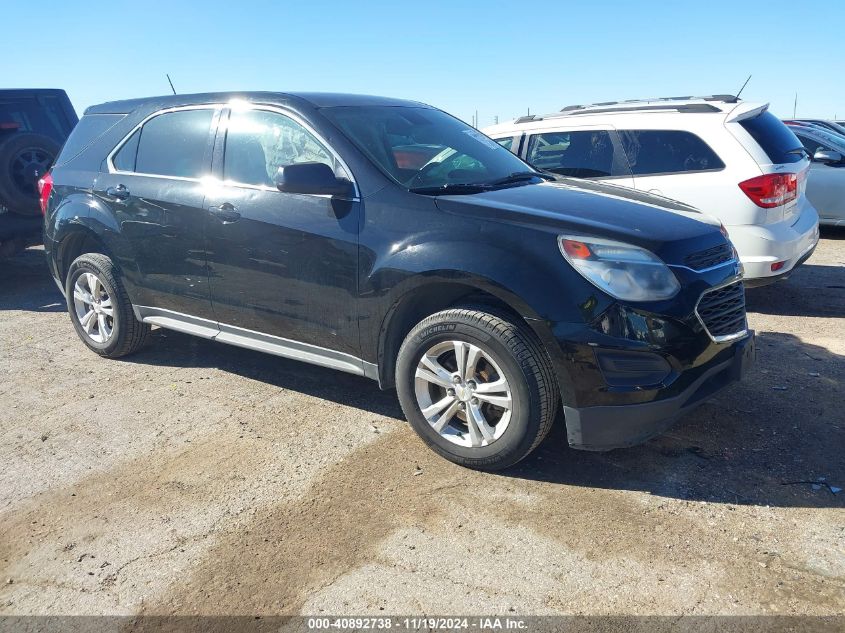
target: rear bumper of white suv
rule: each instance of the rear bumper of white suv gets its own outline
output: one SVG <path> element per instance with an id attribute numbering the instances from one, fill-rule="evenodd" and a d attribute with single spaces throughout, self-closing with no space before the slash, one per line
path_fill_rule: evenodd
<path id="1" fill-rule="evenodd" d="M 730 238 L 738 252 L 745 271 L 744 275 L 746 286 L 750 287 L 764 285 L 785 277 L 798 265 L 804 262 L 811 254 L 819 241 L 819 221 L 817 212 L 812 205 L 806 204 L 797 222 L 793 216 L 784 222 L 768 225 L 737 225 L 728 227 Z"/>

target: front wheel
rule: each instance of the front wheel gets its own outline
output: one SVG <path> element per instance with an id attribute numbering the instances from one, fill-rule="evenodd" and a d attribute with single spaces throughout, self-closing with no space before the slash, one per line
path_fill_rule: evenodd
<path id="1" fill-rule="evenodd" d="M 507 468 L 527 456 L 547 434 L 555 417 L 559 398 L 548 356 L 533 332 L 515 318 L 478 308 L 444 310 L 424 319 L 408 334 L 399 351 L 396 373 L 397 390 L 403 411 L 417 433 L 438 454 L 460 465 L 491 471 Z"/>

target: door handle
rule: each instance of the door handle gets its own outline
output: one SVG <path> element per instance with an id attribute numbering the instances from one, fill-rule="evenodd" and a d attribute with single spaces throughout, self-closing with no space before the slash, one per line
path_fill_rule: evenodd
<path id="1" fill-rule="evenodd" d="M 118 184 L 118 185 L 106 188 L 106 194 L 111 197 L 120 200 L 126 200 L 130 197 L 130 193 L 126 186 L 122 184 Z"/>
<path id="2" fill-rule="evenodd" d="M 234 222 L 240 219 L 241 215 L 231 203 L 226 202 L 218 206 L 213 206 L 209 207 L 209 212 L 220 220 L 225 224 Z"/>

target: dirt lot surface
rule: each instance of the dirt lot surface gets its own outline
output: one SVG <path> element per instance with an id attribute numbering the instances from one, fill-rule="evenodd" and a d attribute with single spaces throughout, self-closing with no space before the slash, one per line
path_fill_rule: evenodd
<path id="1" fill-rule="evenodd" d="M 147 349 L 123 361 L 101 360 L 78 341 L 38 249 L 0 265 L 0 308 L 0 614 L 251 614 L 255 613 L 408 614 L 490 613 L 555 614 L 840 614 L 845 612 L 845 510 L 845 406 L 845 232 L 826 234 L 813 258 L 787 282 L 749 292 L 750 325 L 758 332 L 759 359 L 749 379 L 707 403 L 665 435 L 638 448 L 598 455 L 566 449 L 561 423 L 534 456 L 504 475 L 481 474 L 450 465 L 427 450 L 403 421 L 394 392 L 382 392 L 368 380 L 161 330 Z"/>

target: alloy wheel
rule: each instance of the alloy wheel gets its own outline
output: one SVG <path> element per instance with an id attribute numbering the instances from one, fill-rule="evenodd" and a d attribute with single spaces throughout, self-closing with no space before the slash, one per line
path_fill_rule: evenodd
<path id="1" fill-rule="evenodd" d="M 88 272 L 83 272 L 77 279 L 74 285 L 73 294 L 74 305 L 76 316 L 84 332 L 92 341 L 102 344 L 107 342 L 112 336 L 114 327 L 114 311 L 112 300 L 103 284 L 95 274 Z"/>
<path id="2" fill-rule="evenodd" d="M 457 445 L 472 448 L 487 446 L 500 438 L 507 428 L 511 419 L 513 402 L 510 386 L 504 373 L 493 358 L 479 347 L 465 341 L 452 340 L 438 343 L 425 352 L 418 363 L 415 374 L 415 393 L 418 405 L 425 419 L 440 436 Z"/>

